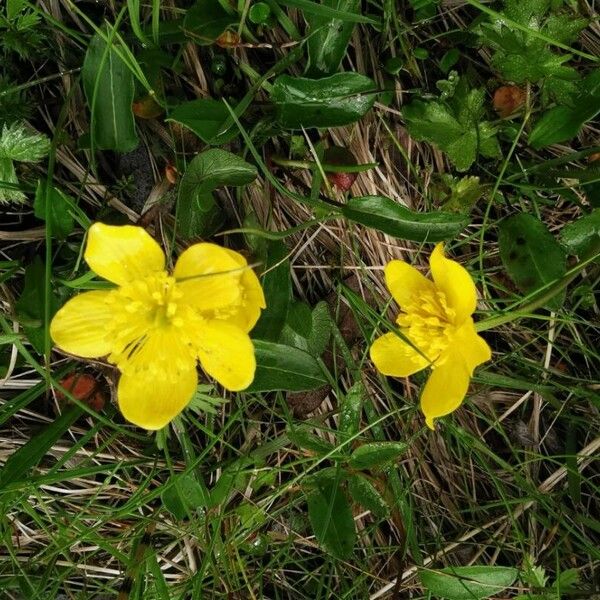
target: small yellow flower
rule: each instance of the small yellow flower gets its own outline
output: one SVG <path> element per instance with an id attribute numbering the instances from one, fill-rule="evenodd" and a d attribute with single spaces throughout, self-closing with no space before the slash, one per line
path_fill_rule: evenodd
<path id="1" fill-rule="evenodd" d="M 491 351 L 484 339 L 477 334 L 472 317 L 476 307 L 476 289 L 470 275 L 460 264 L 445 257 L 443 244 L 437 244 L 430 257 L 431 281 L 410 265 L 400 260 L 391 261 L 385 268 L 386 285 L 402 310 L 396 321 L 404 338 L 390 332 L 375 340 L 370 349 L 371 358 L 377 369 L 386 376 L 406 377 L 428 366 L 432 366 L 432 372 L 424 388 L 421 399 L 421 408 L 428 426 L 433 429 L 435 418 L 449 414 L 459 407 L 465 396 L 475 367 L 491 359 Z"/>
<path id="2" fill-rule="evenodd" d="M 165 256 L 159 245 L 144 229 L 134 226 L 112 226 L 96 223 L 89 228 L 85 259 L 95 273 L 119 286 L 109 290 L 85 292 L 69 300 L 56 314 L 51 324 L 50 333 L 56 345 L 66 352 L 86 358 L 106 357 L 121 370 L 117 396 L 120 409 L 127 420 L 149 430 L 160 429 L 177 416 L 192 398 L 198 383 L 196 365 L 197 359 L 205 372 L 231 391 L 243 390 L 253 381 L 256 365 L 253 345 L 248 335 L 266 302 L 259 281 L 243 256 L 236 252 L 210 243 L 196 243 L 181 254 L 171 276 L 165 269 Z"/>

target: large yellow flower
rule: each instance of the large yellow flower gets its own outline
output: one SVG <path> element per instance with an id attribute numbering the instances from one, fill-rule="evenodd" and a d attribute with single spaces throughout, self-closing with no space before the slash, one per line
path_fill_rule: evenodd
<path id="1" fill-rule="evenodd" d="M 126 419 L 149 430 L 160 429 L 181 412 L 192 398 L 197 386 L 197 359 L 207 374 L 231 391 L 243 390 L 253 381 L 256 364 L 253 345 L 248 335 L 266 302 L 259 281 L 243 256 L 236 252 L 210 243 L 195 244 L 181 254 L 171 275 L 165 270 L 165 257 L 159 245 L 144 229 L 134 226 L 112 226 L 96 223 L 89 228 L 85 259 L 95 273 L 119 286 L 110 290 L 85 292 L 69 300 L 56 314 L 51 324 L 50 333 L 57 346 L 68 353 L 88 358 L 107 356 L 121 371 L 117 395 L 120 408 Z"/>
<path id="2" fill-rule="evenodd" d="M 476 289 L 470 275 L 460 264 L 445 257 L 443 244 L 437 244 L 430 257 L 430 266 L 433 282 L 428 279 L 412 266 L 400 260 L 391 261 L 385 268 L 386 285 L 402 310 L 396 321 L 402 336 L 390 332 L 375 340 L 370 349 L 371 359 L 380 372 L 389 376 L 406 377 L 428 366 L 432 366 L 432 372 L 422 392 L 421 405 L 428 426 L 433 429 L 434 419 L 449 414 L 459 407 L 465 397 L 471 377 L 476 366 L 491 359 L 491 351 L 484 339 L 477 334 L 472 317 L 476 304 Z"/>

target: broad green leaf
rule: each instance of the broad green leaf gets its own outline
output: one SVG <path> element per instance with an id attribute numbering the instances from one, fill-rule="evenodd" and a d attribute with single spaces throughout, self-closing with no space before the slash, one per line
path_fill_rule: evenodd
<path id="1" fill-rule="evenodd" d="M 171 112 L 167 121 L 177 122 L 194 132 L 204 142 L 211 145 L 221 145 L 230 141 L 238 134 L 235 129 L 224 130 L 224 126 L 231 114 L 223 102 L 208 98 L 186 102 L 178 106 Z"/>
<path id="2" fill-rule="evenodd" d="M 87 102 L 91 112 L 91 127 L 94 146 L 99 149 L 127 153 L 137 147 L 138 143 L 132 106 L 135 88 L 133 74 L 115 50 L 116 42 L 113 38 L 110 49 L 100 33 L 96 33 L 90 43 L 84 59 L 82 71 L 83 84 Z M 111 36 L 107 28 L 104 35 Z"/>
<path id="3" fill-rule="evenodd" d="M 305 391 L 319 388 L 327 384 L 327 380 L 318 362 L 308 353 L 292 347 L 260 340 L 254 340 L 257 366 L 254 381 L 246 391 L 250 392 L 283 391 Z"/>
<path id="4" fill-rule="evenodd" d="M 306 18 L 310 28 L 307 41 L 308 57 L 307 75 L 315 76 L 331 75 L 337 71 L 344 56 L 354 28 L 354 23 L 311 13 L 307 13 Z M 348 14 L 360 14 L 360 0 L 323 0 L 321 5 L 333 8 Z"/>
<path id="5" fill-rule="evenodd" d="M 187 12 L 184 21 L 183 27 L 186 34 L 189 37 L 198 45 L 211 45 L 222 35 L 229 26 L 234 24 L 237 20 L 235 15 L 226 11 L 219 0 L 198 0 Z"/>
<path id="6" fill-rule="evenodd" d="M 422 584 L 432 595 L 450 600 L 481 600 L 498 594 L 513 584 L 519 573 L 517 568 L 496 566 L 472 566 L 468 567 L 450 567 L 437 571 L 421 569 L 419 573 Z"/>
<path id="7" fill-rule="evenodd" d="M 317 481 L 315 488 L 308 494 L 308 515 L 314 533 L 321 546 L 335 557 L 343 560 L 351 555 L 356 539 L 356 532 L 351 509 L 346 497 L 339 483 L 324 478 Z"/>
<path id="8" fill-rule="evenodd" d="M 389 516 L 389 508 L 381 495 L 377 490 L 370 482 L 367 478 L 360 474 L 352 474 L 348 480 L 348 487 L 349 493 L 353 500 L 366 509 L 371 511 L 373 515 L 379 518 L 385 518 Z"/>
<path id="9" fill-rule="evenodd" d="M 402 239 L 420 242 L 436 242 L 453 238 L 469 224 L 469 218 L 461 214 L 440 211 L 424 213 L 417 213 L 401 205 L 389 198 L 381 196 L 352 197 L 342 208 L 342 213 L 346 218 L 366 226 L 377 229 L 392 236 Z"/>
<path id="10" fill-rule="evenodd" d="M 169 481 L 171 485 L 161 493 L 161 500 L 165 508 L 178 519 L 190 518 L 198 508 L 205 508 L 209 506 L 210 501 L 208 493 L 204 485 L 199 483 L 198 479 L 191 474 L 173 475 Z"/>
<path id="11" fill-rule="evenodd" d="M 74 225 L 74 220 L 70 212 L 70 203 L 65 194 L 61 191 L 53 186 L 50 189 L 48 195 L 46 183 L 42 180 L 39 180 L 34 203 L 34 214 L 38 219 L 46 220 L 46 201 L 48 200 L 50 204 L 49 211 L 49 218 L 51 225 L 52 235 L 58 239 L 66 239 L 69 234 L 73 231 Z"/>
<path id="12" fill-rule="evenodd" d="M 45 278 L 45 267 L 40 257 L 36 256 L 34 260 L 25 270 L 25 278 L 23 290 L 15 305 L 17 316 L 22 328 L 32 345 L 40 354 L 44 353 L 46 329 L 49 323 L 45 323 L 45 288 L 44 284 Z M 52 292 L 50 298 L 50 320 L 58 309 L 58 299 Z"/>
<path id="13" fill-rule="evenodd" d="M 369 77 L 356 73 L 340 73 L 318 80 L 282 75 L 275 80 L 271 93 L 271 100 L 276 107 L 278 121 L 285 129 L 296 129 L 315 127 L 332 127 L 346 125 L 357 121 L 372 107 L 375 100 L 376 85 Z"/>
<path id="14" fill-rule="evenodd" d="M 287 435 L 291 442 L 298 447 L 304 449 L 317 453 L 317 455 L 321 456 L 329 454 L 334 448 L 332 444 L 318 437 L 311 432 L 309 426 L 302 424 L 295 427 L 288 427 L 287 431 Z"/>
<path id="15" fill-rule="evenodd" d="M 178 196 L 177 217 L 179 227 L 178 233 L 185 238 L 210 235 L 221 221 L 221 213 L 216 203 L 212 193 L 216 188 L 229 185 L 234 186 L 246 185 L 254 180 L 256 176 L 256 170 L 254 166 L 248 163 L 241 158 L 227 151 L 215 148 L 200 153 L 189 163 L 180 183 Z"/>
<path id="16" fill-rule="evenodd" d="M 499 247 L 501 260 L 509 275 L 521 292 L 528 294 L 534 292 L 543 286 L 559 279 L 566 273 L 566 255 L 563 249 L 550 233 L 544 224 L 532 215 L 522 213 L 513 216 L 501 222 L 499 236 Z M 566 295 L 562 293 L 548 302 L 548 307 L 555 311 L 561 307 Z"/>
<path id="17" fill-rule="evenodd" d="M 600 245 L 600 209 L 595 209 L 589 214 L 582 217 L 575 221 L 570 223 L 563 228 L 560 234 L 560 241 L 566 247 L 570 254 L 584 257 L 595 249 Z"/>
<path id="18" fill-rule="evenodd" d="M 226 467 L 222 472 L 214 487 L 210 491 L 210 503 L 207 505 L 211 508 L 218 506 L 227 501 L 232 491 L 245 489 L 248 483 L 250 474 L 250 470 L 254 464 L 254 461 L 248 457 L 241 457 Z"/>
<path id="19" fill-rule="evenodd" d="M 571 105 L 565 106 L 557 106 L 544 113 L 536 123 L 529 137 L 529 143 L 533 148 L 538 149 L 553 144 L 569 140 L 577 136 L 585 123 L 593 119 L 600 111 L 600 68 L 591 73 L 582 83 L 580 92 Z"/>
<path id="20" fill-rule="evenodd" d="M 279 341 L 310 353 L 313 357 L 319 357 L 325 350 L 329 343 L 332 325 L 328 307 L 325 302 L 319 302 L 312 311 L 306 303 L 299 301 L 291 303 L 288 311 L 286 323 Z"/>
<path id="21" fill-rule="evenodd" d="M 452 83 L 453 93 L 449 98 L 447 92 L 437 100 L 426 101 L 415 100 L 403 108 L 403 115 L 410 135 L 417 140 L 424 140 L 434 144 L 447 154 L 449 159 L 459 171 L 466 171 L 473 163 L 479 154 L 493 159 L 501 155 L 496 135 L 496 127 L 484 120 L 485 112 L 485 93 L 483 89 L 468 89 L 466 81 L 463 77 L 455 84 L 456 72 L 452 76 L 448 81 Z"/>
<path id="22" fill-rule="evenodd" d="M 266 299 L 266 308 L 262 312 L 259 320 L 252 331 L 252 338 L 275 342 L 279 340 L 281 333 L 286 321 L 292 297 L 292 292 L 288 251 L 284 243 L 280 241 L 270 241 L 268 245 L 267 260 L 264 270 L 266 274 L 260 279 Z"/>
<path id="23" fill-rule="evenodd" d="M 353 385 L 344 397 L 340 409 L 338 435 L 340 442 L 348 440 L 357 435 L 360 429 L 362 410 L 364 399 L 366 395 L 366 390 L 364 384 L 359 381 Z M 348 453 L 351 448 L 348 444 L 345 449 Z"/>
<path id="24" fill-rule="evenodd" d="M 406 443 L 400 442 L 372 442 L 360 446 L 354 450 L 350 458 L 349 463 L 353 468 L 360 469 L 367 469 L 376 468 L 396 459 L 406 451 L 408 447 Z"/>
<path id="25" fill-rule="evenodd" d="M 78 406 L 74 405 L 68 407 L 62 414 L 36 434 L 31 437 L 28 442 L 8 457 L 0 472 L 0 490 L 11 484 L 18 481 L 26 481 L 30 470 L 37 465 L 54 444 L 83 413 L 83 409 Z"/>
<path id="26" fill-rule="evenodd" d="M 0 159 L 8 159 L 20 162 L 37 162 L 41 160 L 49 153 L 50 147 L 50 141 L 48 137 L 33 130 L 22 124 L 16 122 L 8 126 L 4 123 L 0 140 Z"/>
<path id="27" fill-rule="evenodd" d="M 324 18 L 337 19 L 345 22 L 364 23 L 368 23 L 379 26 L 379 22 L 374 18 L 358 13 L 353 13 L 337 9 L 324 3 L 316 2 L 312 0 L 275 0 L 279 3 L 287 7 L 293 7 L 301 9 L 306 15 L 311 14 L 320 16 Z"/>

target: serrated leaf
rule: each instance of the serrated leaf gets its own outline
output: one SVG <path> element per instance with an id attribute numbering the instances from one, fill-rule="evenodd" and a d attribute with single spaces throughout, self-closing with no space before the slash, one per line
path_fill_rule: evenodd
<path id="1" fill-rule="evenodd" d="M 379 467 L 389 462 L 394 460 L 406 452 L 408 445 L 402 442 L 372 442 L 360 446 L 354 450 L 349 460 L 349 464 L 356 469 L 369 469 Z"/>
<path id="2" fill-rule="evenodd" d="M 183 28 L 185 33 L 198 45 L 209 45 L 214 43 L 225 31 L 230 26 L 237 22 L 236 16 L 226 11 L 218 0 L 198 0 L 187 12 L 184 21 Z"/>
<path id="3" fill-rule="evenodd" d="M 38 219 L 46 220 L 46 202 L 48 201 L 50 205 L 48 213 L 52 235 L 61 240 L 66 239 L 73 230 L 74 226 L 74 220 L 70 212 L 70 203 L 65 194 L 53 186 L 47 191 L 46 182 L 39 179 L 34 202 L 34 214 Z"/>
<path id="4" fill-rule="evenodd" d="M 231 115 L 224 102 L 209 98 L 204 98 L 190 101 L 179 105 L 169 114 L 167 121 L 176 122 L 191 130 L 204 142 L 211 145 L 220 145 L 229 142 L 237 135 L 237 130 L 230 128 L 224 130 L 224 126 Z"/>
<path id="5" fill-rule="evenodd" d="M 190 474 L 173 475 L 169 481 L 171 485 L 161 493 L 161 500 L 165 508 L 174 516 L 178 519 L 183 519 L 191 517 L 198 508 L 207 508 L 210 504 L 210 498 L 207 490 L 198 480 L 194 475 Z"/>
<path id="6" fill-rule="evenodd" d="M 468 89 L 465 80 L 461 78 L 451 98 L 427 101 L 415 100 L 403 108 L 403 116 L 410 134 L 414 139 L 427 141 L 434 144 L 447 154 L 449 158 L 459 171 L 466 171 L 473 163 L 479 154 L 492 158 L 500 155 L 496 134 L 497 128 L 483 119 L 485 94 L 483 89 Z"/>
<path id="7" fill-rule="evenodd" d="M 334 127 L 350 124 L 361 118 L 374 104 L 376 92 L 376 86 L 372 79 L 357 73 L 340 73 L 318 80 L 282 75 L 275 80 L 271 93 L 271 100 L 276 108 L 278 120 L 281 126 L 287 129 L 297 129 L 313 127 Z"/>
<path id="8" fill-rule="evenodd" d="M 50 149 L 50 140 L 44 135 L 36 132 L 19 123 L 14 123 L 9 126 L 3 125 L 2 132 L 0 139 L 0 159 L 8 159 L 20 162 L 37 162 L 43 159 L 48 153 Z"/>
<path id="9" fill-rule="evenodd" d="M 357 474 L 352 474 L 348 480 L 348 489 L 352 499 L 366 509 L 371 511 L 374 516 L 383 519 L 389 517 L 389 508 L 381 495 L 377 490 L 363 475 Z"/>
<path id="10" fill-rule="evenodd" d="M 499 242 L 500 256 L 503 264 L 511 278 L 522 293 L 529 294 L 546 285 L 563 277 L 566 272 L 566 255 L 563 249 L 541 221 L 529 214 L 522 213 L 508 218 L 500 223 Z M 566 294 L 562 293 L 548 302 L 548 307 L 554 310 L 558 310 L 564 302 Z"/>
<path id="11" fill-rule="evenodd" d="M 388 198 L 380 196 L 367 196 L 352 198 L 340 209 L 345 217 L 360 224 L 377 229 L 392 236 L 402 239 L 423 242 L 435 242 L 453 238 L 469 224 L 469 218 L 461 214 L 440 211 L 424 213 L 418 213 L 407 208 Z"/>
<path id="12" fill-rule="evenodd" d="M 600 245 L 600 209 L 595 209 L 590 213 L 567 225 L 563 228 L 560 234 L 560 241 L 568 250 L 570 254 L 583 257 Z"/>
<path id="13" fill-rule="evenodd" d="M 177 214 L 179 227 L 178 232 L 181 236 L 188 239 L 195 236 L 205 236 L 213 232 L 220 221 L 221 214 L 212 193 L 216 188 L 224 186 L 241 186 L 252 182 L 255 178 L 257 173 L 255 167 L 234 154 L 220 149 L 214 148 L 198 154 L 189 164 L 181 180 L 179 188 Z"/>
<path id="14" fill-rule="evenodd" d="M 254 341 L 257 366 L 254 381 L 246 391 L 251 392 L 282 391 L 305 391 L 319 388 L 327 384 L 327 380 L 318 362 L 308 353 L 293 347 L 259 340 Z"/>
<path id="15" fill-rule="evenodd" d="M 518 576 L 518 570 L 512 567 L 490 566 L 471 566 L 469 567 L 450 567 L 437 571 L 421 569 L 419 573 L 422 585 L 434 596 L 451 600 L 479 600 L 496 595 L 512 585 Z"/>
<path id="16" fill-rule="evenodd" d="M 134 97 L 135 86 L 133 74 L 115 50 L 114 38 L 109 49 L 102 35 L 96 32 L 90 43 L 86 53 L 82 69 L 82 79 L 87 102 L 91 112 L 91 129 L 93 133 L 93 142 L 95 147 L 102 150 L 112 150 L 118 152 L 128 152 L 136 148 L 139 142 L 136 131 L 132 106 Z M 105 28 L 104 36 L 110 36 L 109 29 Z"/>
<path id="17" fill-rule="evenodd" d="M 308 58 L 307 75 L 312 76 L 331 75 L 337 71 L 344 56 L 355 25 L 354 23 L 346 20 L 334 19 L 308 12 L 306 19 L 309 26 L 309 36 L 307 40 Z M 360 0 L 323 0 L 320 4 L 348 14 L 360 14 Z"/>
<path id="18" fill-rule="evenodd" d="M 356 540 L 356 532 L 351 509 L 340 483 L 334 480 L 323 479 L 318 481 L 318 485 L 308 496 L 308 515 L 315 536 L 322 547 L 336 557 L 343 560 L 348 558 L 351 554 Z"/>

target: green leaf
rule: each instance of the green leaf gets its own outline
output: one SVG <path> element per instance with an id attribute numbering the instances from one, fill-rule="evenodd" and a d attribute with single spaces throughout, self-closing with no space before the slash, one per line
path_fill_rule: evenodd
<path id="1" fill-rule="evenodd" d="M 254 340 L 257 366 L 255 377 L 247 392 L 287 391 L 305 391 L 319 388 L 327 384 L 327 380 L 318 362 L 308 353 L 292 347 L 265 341 Z"/>
<path id="2" fill-rule="evenodd" d="M 0 139 L 0 159 L 8 159 L 20 162 L 38 162 L 48 154 L 50 149 L 50 141 L 47 136 L 34 131 L 24 125 L 18 123 L 14 123 L 9 126 L 3 125 L 2 132 Z"/>
<path id="3" fill-rule="evenodd" d="M 91 127 L 94 146 L 102 150 L 112 150 L 118 152 L 128 152 L 137 147 L 139 141 L 136 132 L 132 106 L 135 88 L 133 74 L 114 49 L 116 45 L 113 38 L 110 49 L 100 33 L 96 33 L 92 39 L 85 56 L 82 71 L 83 84 L 87 102 L 91 112 Z M 105 35 L 110 36 L 109 30 L 105 29 Z"/>
<path id="4" fill-rule="evenodd" d="M 174 516 L 178 519 L 183 519 L 191 517 L 198 508 L 205 508 L 209 506 L 210 502 L 210 498 L 208 492 L 203 484 L 201 485 L 197 478 L 191 474 L 173 475 L 169 481 L 170 485 L 161 493 L 161 500 L 165 508 Z"/>
<path id="5" fill-rule="evenodd" d="M 498 594 L 513 584 L 518 576 L 518 570 L 510 567 L 492 566 L 471 566 L 469 567 L 450 567 L 437 571 L 433 571 L 421 569 L 419 572 L 422 585 L 435 596 L 452 600 L 478 600 L 491 597 Z"/>
<path id="6" fill-rule="evenodd" d="M 596 247 L 600 244 L 600 209 L 595 209 L 589 214 L 582 217 L 575 221 L 570 223 L 563 228 L 560 234 L 560 241 L 567 249 L 569 253 L 580 257 L 584 257 Z"/>
<path id="7" fill-rule="evenodd" d="M 312 13 L 305 15 L 310 29 L 307 42 L 308 56 L 308 63 L 307 72 L 309 76 L 331 75 L 337 71 L 344 56 L 355 25 L 353 22 L 336 19 Z M 360 14 L 360 0 L 323 0 L 321 5 L 329 7 L 348 14 Z"/>
<path id="8" fill-rule="evenodd" d="M 344 216 L 349 219 L 366 226 L 374 228 L 397 238 L 421 242 L 435 242 L 453 238 L 469 224 L 469 217 L 460 214 L 440 211 L 424 213 L 417 213 L 397 203 L 389 198 L 381 196 L 352 197 L 341 209 Z"/>
<path id="9" fill-rule="evenodd" d="M 319 302 L 312 311 L 306 303 L 299 301 L 291 303 L 288 312 L 286 322 L 279 341 L 308 352 L 316 358 L 322 355 L 329 344 L 332 325 L 328 307 L 325 302 Z"/>
<path id="10" fill-rule="evenodd" d="M 320 456 L 327 455 L 333 450 L 334 446 L 330 443 L 318 437 L 311 432 L 309 426 L 302 424 L 295 427 L 288 427 L 287 431 L 287 435 L 291 442 L 298 447 L 314 452 Z"/>
<path id="11" fill-rule="evenodd" d="M 259 320 L 252 331 L 252 338 L 275 342 L 279 340 L 281 333 L 286 321 L 292 296 L 292 287 L 290 273 L 290 267 L 287 248 L 282 241 L 270 241 L 268 245 L 267 260 L 264 270 L 266 274 L 260 279 L 266 299 L 266 308 L 262 312 Z"/>
<path id="12" fill-rule="evenodd" d="M 485 91 L 481 89 L 468 89 L 465 78 L 461 78 L 454 89 L 454 94 L 449 98 L 445 98 L 443 93 L 439 100 L 424 101 L 416 100 L 404 107 L 403 114 L 410 135 L 417 140 L 423 140 L 433 143 L 446 153 L 451 161 L 459 171 L 466 171 L 473 163 L 479 154 L 493 159 L 501 155 L 496 135 L 497 128 L 484 120 L 485 108 Z"/>
<path id="13" fill-rule="evenodd" d="M 49 216 L 51 227 L 52 235 L 58 239 L 62 240 L 66 239 L 73 230 L 74 226 L 74 220 L 70 212 L 71 203 L 65 194 L 52 185 L 48 193 L 46 184 L 43 180 L 39 180 L 34 202 L 34 214 L 38 219 L 46 220 L 46 201 L 50 201 Z"/>
<path id="14" fill-rule="evenodd" d="M 316 488 L 308 496 L 308 515 L 314 533 L 322 548 L 340 560 L 347 559 L 352 553 L 356 539 L 356 534 L 354 522 L 350 506 L 339 482 L 323 478 L 317 480 Z"/>
<path id="15" fill-rule="evenodd" d="M 40 257 L 36 256 L 34 260 L 25 270 L 25 278 L 23 290 L 15 305 L 18 320 L 33 347 L 42 355 L 45 350 L 45 343 L 46 329 L 49 324 L 45 324 L 45 312 L 44 308 L 45 302 L 45 289 L 44 285 L 45 277 L 45 267 Z M 50 294 L 50 320 L 58 309 L 58 300 L 55 294 Z"/>
<path id="16" fill-rule="evenodd" d="M 366 509 L 371 511 L 375 517 L 383 519 L 389 517 L 389 508 L 381 495 L 373 485 L 361 474 L 352 474 L 348 480 L 348 489 L 352 499 Z"/>
<path id="17" fill-rule="evenodd" d="M 229 185 L 234 186 L 246 185 L 254 180 L 257 174 L 254 166 L 248 163 L 241 158 L 227 151 L 215 148 L 200 153 L 190 162 L 180 182 L 178 198 L 177 217 L 179 228 L 178 233 L 183 237 L 188 239 L 196 236 L 206 236 L 213 232 L 220 221 L 221 213 L 216 203 L 212 193 L 217 187 Z"/>
<path id="18" fill-rule="evenodd" d="M 186 102 L 178 106 L 171 112 L 167 121 L 176 122 L 191 130 L 204 142 L 211 145 L 220 145 L 229 142 L 237 135 L 237 130 L 230 128 L 224 130 L 224 126 L 230 115 L 229 111 L 224 102 L 208 98 Z"/>
<path id="19" fill-rule="evenodd" d="M 566 253 L 541 221 L 529 214 L 521 213 L 508 218 L 500 223 L 499 246 L 501 260 L 509 275 L 521 292 L 528 294 L 534 292 L 541 287 L 563 277 L 566 272 Z M 564 302 L 565 294 L 563 293 L 548 302 L 548 308 L 558 310 Z"/>
<path id="20" fill-rule="evenodd" d="M 237 22 L 236 16 L 226 11 L 223 7 L 222 3 L 217 0 L 198 0 L 187 12 L 184 21 L 183 27 L 186 34 L 198 45 L 211 45 L 224 33 L 227 28 Z"/>
<path id="21" fill-rule="evenodd" d="M 376 85 L 370 78 L 350 71 L 349 73 L 340 73 L 318 80 L 282 75 L 275 80 L 271 93 L 271 100 L 275 105 L 279 122 L 285 129 L 296 129 L 314 127 L 332 127 L 346 125 L 357 121 L 372 107 L 375 100 Z"/>
<path id="22" fill-rule="evenodd" d="M 358 23 L 367 23 L 379 26 L 379 22 L 374 18 L 358 13 L 353 13 L 340 10 L 327 5 L 315 2 L 311 0 L 275 0 L 286 7 L 293 7 L 301 9 L 306 14 L 311 14 L 333 19 L 337 19 L 344 21 Z"/>
<path id="23" fill-rule="evenodd" d="M 26 444 L 9 456 L 0 473 L 0 490 L 11 484 L 18 481 L 26 482 L 29 471 L 39 463 L 43 457 L 72 424 L 83 414 L 83 410 L 78 406 L 74 405 L 69 407 L 51 423 L 47 425 L 38 433 L 32 436 Z"/>
<path id="24" fill-rule="evenodd" d="M 348 440 L 356 436 L 359 432 L 362 412 L 363 403 L 366 396 L 366 390 L 364 384 L 359 381 L 353 385 L 344 397 L 340 409 L 338 436 L 340 442 Z M 346 446 L 346 451 L 350 450 L 349 446 Z"/>
<path id="25" fill-rule="evenodd" d="M 224 469 L 221 474 L 215 485 L 210 492 L 210 501 L 208 505 L 209 508 L 217 507 L 227 501 L 230 495 L 233 490 L 242 490 L 246 488 L 250 477 L 250 470 L 255 463 L 250 457 L 240 457 Z"/>
<path id="26" fill-rule="evenodd" d="M 571 106 L 557 106 L 544 113 L 536 123 L 529 137 L 529 143 L 535 150 L 553 144 L 569 140 L 577 136 L 585 123 L 591 120 L 600 113 L 600 68 L 591 73 L 582 83 L 580 93 Z"/>
<path id="27" fill-rule="evenodd" d="M 349 464 L 356 469 L 369 469 L 376 468 L 396 459 L 401 455 L 406 452 L 408 445 L 402 442 L 371 442 L 363 445 L 355 449 L 350 457 Z"/>

